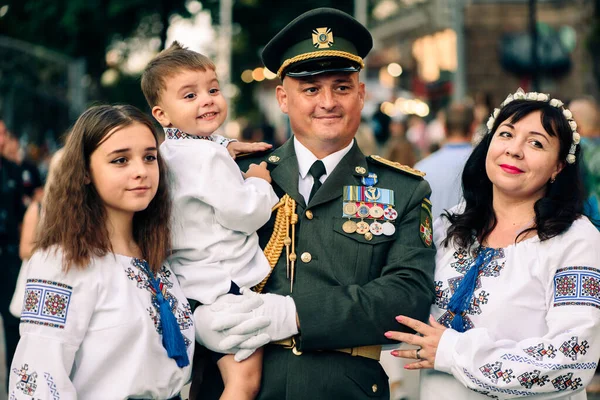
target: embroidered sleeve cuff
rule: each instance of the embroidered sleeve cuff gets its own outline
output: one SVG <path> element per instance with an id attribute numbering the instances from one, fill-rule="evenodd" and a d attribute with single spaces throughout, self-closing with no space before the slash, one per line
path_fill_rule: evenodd
<path id="1" fill-rule="evenodd" d="M 460 333 L 452 329 L 448 329 L 443 333 L 438 346 L 434 365 L 434 369 L 440 371 L 445 372 L 451 374 L 451 370 L 454 363 L 453 360 L 453 356 L 455 349 L 457 343 L 460 337 Z"/>
<path id="2" fill-rule="evenodd" d="M 235 139 L 230 139 L 220 135 L 214 134 L 210 136 L 212 136 L 214 142 L 225 147 L 226 147 L 232 142 L 237 142 L 237 140 Z"/>

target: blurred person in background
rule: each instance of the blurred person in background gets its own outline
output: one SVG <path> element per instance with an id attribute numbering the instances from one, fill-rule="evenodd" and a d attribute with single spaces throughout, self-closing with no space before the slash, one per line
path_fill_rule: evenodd
<path id="1" fill-rule="evenodd" d="M 355 138 L 358 146 L 365 155 L 371 155 L 379 153 L 377 142 L 373 130 L 365 120 L 361 117 L 361 122 L 357 131 Z"/>
<path id="2" fill-rule="evenodd" d="M 8 371 L 19 339 L 19 319 L 10 314 L 9 307 L 16 284 L 21 262 L 19 255 L 19 230 L 25 210 L 23 202 L 24 189 L 22 179 L 22 170 L 17 164 L 4 157 L 4 148 L 7 141 L 8 132 L 4 124 L 0 119 L 0 266 L 0 313 L 4 325 L 6 349 L 5 358 L 5 370 Z"/>
<path id="3" fill-rule="evenodd" d="M 6 142 L 4 146 L 3 153 L 4 157 L 20 166 L 22 173 L 22 178 L 24 189 L 24 193 L 23 202 L 26 208 L 32 201 L 40 201 L 43 194 L 43 182 L 37 165 L 26 157 L 18 137 L 11 132 L 7 132 Z"/>
<path id="4" fill-rule="evenodd" d="M 377 144 L 381 147 L 385 145 L 388 140 L 390 136 L 390 129 L 391 117 L 382 111 L 382 103 L 380 103 L 371 119 L 371 125 Z"/>
<path id="5" fill-rule="evenodd" d="M 33 252 L 37 238 L 36 238 L 43 208 L 43 196 L 39 200 L 33 199 L 27 208 L 22 223 L 19 247 L 19 253 L 22 263 L 17 282 L 10 306 L 10 311 L 13 316 L 20 318 L 23 304 L 27 274 L 27 262 Z M 43 189 L 47 190 L 51 184 L 53 179 L 52 171 L 56 169 L 56 165 L 59 161 L 63 151 L 61 148 L 54 155 L 50 163 L 47 180 Z"/>
<path id="6" fill-rule="evenodd" d="M 441 146 L 445 138 L 445 134 L 446 110 L 441 108 L 436 114 L 435 118 L 427 124 L 426 129 L 426 134 L 427 140 L 429 144 L 430 150 L 432 147 L 436 147 L 436 151 Z"/>
<path id="7" fill-rule="evenodd" d="M 446 138 L 444 143 L 440 149 L 417 163 L 415 168 L 426 173 L 426 178 L 432 189 L 433 217 L 437 218 L 443 211 L 457 205 L 461 198 L 461 190 L 460 177 L 467 159 L 472 152 L 471 140 L 473 116 L 473 109 L 465 104 L 457 103 L 449 107 L 445 124 Z"/>
<path id="8" fill-rule="evenodd" d="M 586 206 L 586 212 L 600 230 L 600 213 L 599 209 L 600 199 L 600 111 L 597 102 L 591 98 L 580 98 L 572 101 L 569 105 L 569 107 L 577 124 L 577 129 L 581 137 L 582 157 L 582 170 L 584 179 L 584 183 L 589 196 Z"/>
<path id="9" fill-rule="evenodd" d="M 420 117 L 416 115 L 409 115 L 407 124 L 408 128 L 406 134 L 406 136 L 410 143 L 416 148 L 418 152 L 417 156 L 419 160 L 429 154 L 429 143 L 427 138 L 425 121 Z"/>
<path id="10" fill-rule="evenodd" d="M 406 135 L 407 126 L 405 121 L 401 120 L 392 120 L 390 127 L 391 138 L 386 144 L 383 157 L 395 162 L 412 167 L 416 164 L 417 158 L 415 150 L 412 144 L 407 140 Z"/>

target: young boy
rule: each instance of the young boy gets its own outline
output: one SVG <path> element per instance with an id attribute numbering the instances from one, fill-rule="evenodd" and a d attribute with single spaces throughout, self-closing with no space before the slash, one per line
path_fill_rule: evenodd
<path id="1" fill-rule="evenodd" d="M 173 253 L 169 258 L 170 265 L 175 272 L 186 296 L 203 304 L 211 304 L 220 296 L 228 293 L 239 294 L 239 287 L 251 287 L 259 283 L 270 272 L 270 266 L 259 245 L 256 230 L 269 220 L 272 207 L 279 201 L 270 184 L 271 179 L 265 163 L 250 166 L 244 177 L 224 146 L 229 145 L 227 139 L 213 134 L 225 121 L 227 114 L 227 104 L 221 93 L 213 62 L 206 57 L 174 42 L 172 46 L 162 52 L 149 63 L 142 76 L 142 89 L 155 118 L 165 128 L 165 141 L 159 149 L 173 176 Z M 236 363 L 232 354 L 223 356 L 217 362 L 226 387 L 220 399 L 253 399 L 258 392 L 262 367 L 262 353 L 258 352 L 243 362 Z"/>

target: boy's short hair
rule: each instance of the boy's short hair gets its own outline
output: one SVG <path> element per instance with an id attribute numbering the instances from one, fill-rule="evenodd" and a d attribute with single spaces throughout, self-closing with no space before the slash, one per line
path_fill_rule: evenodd
<path id="1" fill-rule="evenodd" d="M 150 61 L 144 70 L 141 80 L 142 91 L 151 109 L 157 105 L 160 99 L 160 91 L 165 89 L 166 85 L 164 80 L 184 70 L 197 70 L 206 71 L 207 69 L 216 70 L 215 64 L 207 57 L 199 53 L 184 47 L 178 42 L 174 41 L 170 47 L 162 51 L 154 58 Z"/>

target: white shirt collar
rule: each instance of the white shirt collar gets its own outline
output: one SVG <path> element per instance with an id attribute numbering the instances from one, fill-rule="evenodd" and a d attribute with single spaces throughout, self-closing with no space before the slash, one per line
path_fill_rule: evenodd
<path id="1" fill-rule="evenodd" d="M 301 179 L 304 179 L 313 163 L 318 159 L 314 154 L 294 137 L 294 147 L 296 155 L 298 161 L 299 171 Z M 326 174 L 320 179 L 323 183 L 325 179 L 332 172 L 342 159 L 351 149 L 354 143 L 354 139 L 352 139 L 348 146 L 321 159 L 325 166 Z"/>

